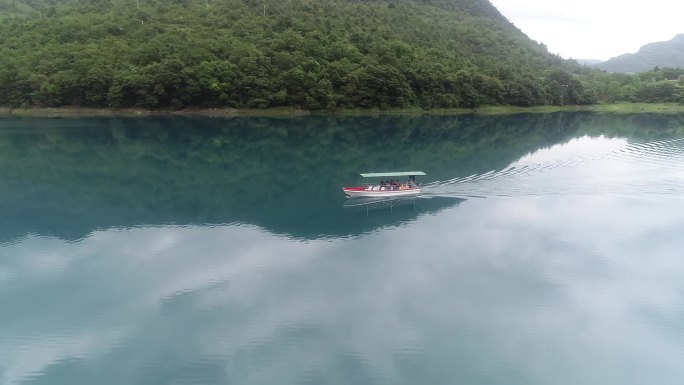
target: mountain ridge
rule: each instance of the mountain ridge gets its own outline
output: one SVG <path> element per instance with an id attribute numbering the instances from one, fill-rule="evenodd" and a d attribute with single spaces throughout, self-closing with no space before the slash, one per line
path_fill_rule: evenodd
<path id="1" fill-rule="evenodd" d="M 667 41 L 655 42 L 644 45 L 635 53 L 629 53 L 618 56 L 592 66 L 609 72 L 630 73 L 636 73 L 651 70 L 657 67 L 684 68 L 684 32 Z"/>

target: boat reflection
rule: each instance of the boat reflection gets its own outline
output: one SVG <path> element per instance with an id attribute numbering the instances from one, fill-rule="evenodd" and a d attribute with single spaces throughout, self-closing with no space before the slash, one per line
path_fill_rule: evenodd
<path id="1" fill-rule="evenodd" d="M 342 206 L 347 209 L 365 209 L 367 216 L 371 210 L 388 209 L 391 214 L 394 209 L 399 207 L 408 206 L 412 209 L 415 209 L 417 197 L 405 197 L 383 198 L 377 197 L 379 198 L 349 198 Z"/>
<path id="2" fill-rule="evenodd" d="M 445 208 L 457 205 L 464 200 L 460 198 L 446 197 L 422 197 L 417 197 L 361 198 L 349 198 L 344 202 L 343 207 L 348 210 L 357 213 L 365 214 L 366 218 L 372 215 L 400 215 L 398 216 L 417 217 L 421 213 L 433 213 Z"/>

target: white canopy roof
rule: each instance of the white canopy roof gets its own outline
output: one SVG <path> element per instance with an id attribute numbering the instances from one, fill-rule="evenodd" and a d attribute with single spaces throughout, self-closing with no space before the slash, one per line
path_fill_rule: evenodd
<path id="1" fill-rule="evenodd" d="M 424 172 L 420 171 L 408 171 L 404 172 L 395 172 L 373 173 L 361 173 L 360 175 L 365 178 L 380 177 L 406 176 L 425 175 L 426 175 Z"/>

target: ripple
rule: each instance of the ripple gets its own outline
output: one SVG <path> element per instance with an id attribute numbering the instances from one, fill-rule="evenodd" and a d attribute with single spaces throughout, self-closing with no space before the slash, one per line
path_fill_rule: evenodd
<path id="1" fill-rule="evenodd" d="M 607 194 L 643 198 L 649 195 L 656 195 L 679 198 L 684 190 L 684 138 L 638 143 L 631 143 L 624 140 L 584 137 L 530 154 L 505 168 L 426 184 L 424 190 L 425 196 L 488 197 L 582 195 L 598 195 Z"/>

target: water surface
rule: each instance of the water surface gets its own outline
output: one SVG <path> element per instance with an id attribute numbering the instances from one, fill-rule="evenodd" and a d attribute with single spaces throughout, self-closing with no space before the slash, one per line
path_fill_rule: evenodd
<path id="1" fill-rule="evenodd" d="M 202 118 L 84 119 L 2 118 L 0 127 L 0 384 L 599 384 L 671 384 L 684 377 L 684 264 L 682 260 L 684 220 L 684 115 L 612 115 L 575 113 L 486 117 L 270 118 L 206 119 Z M 339 189 L 342 184 L 356 182 L 358 171 L 426 170 L 424 195 L 414 201 L 378 206 L 350 205 Z"/>

